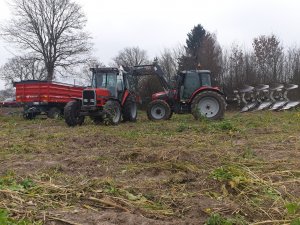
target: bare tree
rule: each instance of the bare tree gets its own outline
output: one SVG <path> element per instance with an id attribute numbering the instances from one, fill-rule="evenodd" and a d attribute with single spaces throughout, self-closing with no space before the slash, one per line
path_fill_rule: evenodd
<path id="1" fill-rule="evenodd" d="M 223 90 L 229 95 L 233 94 L 233 90 L 240 88 L 246 84 L 251 85 L 255 85 L 260 83 L 260 79 L 257 79 L 256 71 L 255 57 L 253 52 L 245 50 L 237 43 L 233 43 L 230 49 L 226 50 L 227 49 L 223 50 L 222 63 L 223 61 L 222 68 L 222 74 L 221 72 Z"/>
<path id="2" fill-rule="evenodd" d="M 299 48 L 295 46 L 294 47 L 290 47 L 287 51 L 285 62 L 285 79 L 296 83 L 300 85 L 300 48 Z"/>
<path id="3" fill-rule="evenodd" d="M 112 59 L 117 66 L 124 66 L 128 67 L 145 64 L 149 63 L 149 60 L 146 51 L 141 49 L 138 47 L 127 47 L 120 51 L 116 57 Z"/>
<path id="4" fill-rule="evenodd" d="M 290 48 L 289 48 L 287 52 L 285 67 L 285 79 L 289 82 L 291 82 L 300 86 L 300 48 L 299 48 L 295 46 Z M 300 88 L 299 88 L 293 92 L 295 96 L 295 100 L 296 98 L 298 101 L 300 94 Z"/>
<path id="5" fill-rule="evenodd" d="M 47 72 L 47 80 L 52 81 L 54 77 L 56 67 L 60 67 L 66 69 L 72 65 L 80 63 L 84 61 L 83 55 L 90 50 L 89 38 L 88 34 L 82 31 L 86 24 L 86 19 L 79 5 L 71 0 L 14 0 L 11 6 L 13 17 L 7 24 L 1 26 L 1 35 L 7 42 L 15 44 L 18 48 L 22 49 L 27 53 L 29 52 L 35 55 L 38 59 L 43 61 Z"/>
<path id="6" fill-rule="evenodd" d="M 120 51 L 117 56 L 112 60 L 114 61 L 113 65 L 116 66 L 132 67 L 133 66 L 145 64 L 149 64 L 150 60 L 148 58 L 146 50 L 143 50 L 138 47 L 127 47 Z M 131 77 L 130 76 L 129 81 L 131 87 L 135 92 L 140 93 L 141 89 L 141 85 L 140 82 L 142 79 L 146 79 L 147 78 L 135 77 Z"/>
<path id="7" fill-rule="evenodd" d="M 207 32 L 204 37 L 202 41 L 202 45 L 201 48 L 199 48 L 197 53 L 198 63 L 200 63 L 202 69 L 207 69 L 211 71 L 212 73 L 212 77 L 217 79 L 218 83 L 221 81 L 222 63 L 222 50 L 217 40 L 217 38 L 215 34 Z"/>
<path id="8" fill-rule="evenodd" d="M 17 56 L 10 59 L 0 68 L 0 77 L 4 80 L 5 80 L 7 84 L 11 84 L 14 82 L 26 80 L 43 80 L 47 77 L 46 70 L 44 66 L 43 62 L 42 62 L 34 57 L 29 55 L 24 55 L 26 56 Z"/>
<path id="9" fill-rule="evenodd" d="M 278 82 L 281 78 L 282 72 L 283 58 L 284 54 L 283 53 L 283 48 L 280 44 L 280 42 L 276 36 L 272 34 L 272 35 L 268 36 L 262 35 L 256 38 L 254 38 L 253 43 L 254 53 L 256 58 L 257 66 L 258 64 L 258 69 L 257 73 L 261 78 L 261 82 Z"/>
<path id="10" fill-rule="evenodd" d="M 173 77 L 174 78 L 176 75 L 178 70 L 178 66 L 177 57 L 176 51 L 169 49 L 164 49 L 164 51 L 163 51 L 158 59 L 158 62 L 162 69 L 165 75 L 166 80 L 170 83 Z"/>
<path id="11" fill-rule="evenodd" d="M 77 77 L 81 80 L 83 85 L 91 85 L 92 81 L 92 71 L 91 73 L 90 68 L 101 67 L 105 67 L 105 65 L 101 62 L 94 58 L 89 58 L 86 63 L 82 65 L 78 72 Z"/>
<path id="12" fill-rule="evenodd" d="M 1 101 L 6 99 L 7 98 L 11 98 L 15 97 L 15 91 L 13 87 L 7 87 L 6 89 L 2 90 L 0 90 L 0 99 Z"/>
<path id="13" fill-rule="evenodd" d="M 229 65 L 230 65 L 229 69 L 231 77 L 231 85 L 232 87 L 236 87 L 241 86 L 244 82 L 245 78 L 244 77 L 245 73 L 244 58 L 244 53 L 241 48 L 237 45 L 233 45 L 231 49 L 231 53 L 229 57 Z"/>

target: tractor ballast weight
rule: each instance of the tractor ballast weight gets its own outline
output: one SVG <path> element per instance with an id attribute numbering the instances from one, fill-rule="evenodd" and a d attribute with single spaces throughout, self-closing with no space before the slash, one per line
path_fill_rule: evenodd
<path id="1" fill-rule="evenodd" d="M 195 70 L 183 71 L 178 74 L 175 87 L 173 90 L 166 80 L 163 72 L 159 65 L 155 64 L 143 65 L 133 67 L 132 76 L 137 76 L 154 75 L 158 77 L 164 90 L 164 91 L 152 94 L 152 100 L 147 107 L 147 115 L 150 120 L 165 120 L 170 119 L 173 113 L 181 114 L 192 113 L 195 119 L 199 119 L 201 117 L 205 117 L 212 120 L 221 119 L 224 117 L 224 113 L 226 108 L 226 104 L 224 95 L 218 87 L 212 87 L 210 75 L 210 71 L 206 70 Z"/>
<path id="2" fill-rule="evenodd" d="M 76 98 L 65 106 L 64 115 L 66 123 L 71 126 L 81 125 L 84 121 L 85 116 L 89 116 L 96 124 L 103 123 L 109 125 L 116 125 L 121 121 L 121 117 L 125 121 L 135 122 L 137 117 L 137 108 L 135 95 L 131 91 L 128 80 L 129 74 L 121 68 L 113 68 L 105 67 L 103 68 L 91 68 L 92 76 L 92 82 L 91 86 L 83 90 L 82 94 L 82 98 Z"/>

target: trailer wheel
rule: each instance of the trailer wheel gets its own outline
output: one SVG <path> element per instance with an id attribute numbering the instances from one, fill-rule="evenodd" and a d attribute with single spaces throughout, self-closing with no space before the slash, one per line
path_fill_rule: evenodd
<path id="1" fill-rule="evenodd" d="M 54 119 L 58 119 L 61 115 L 62 117 L 61 111 L 60 109 L 56 107 L 51 107 L 53 108 L 50 108 L 47 114 L 48 118 Z"/>
<path id="2" fill-rule="evenodd" d="M 192 114 L 196 120 L 202 117 L 206 117 L 207 119 L 214 120 L 222 119 L 224 116 L 226 105 L 225 98 L 224 100 L 223 96 L 216 92 L 212 91 L 204 91 L 195 96 L 197 97 L 193 99 L 191 107 L 192 113 Z"/>
<path id="3" fill-rule="evenodd" d="M 29 120 L 35 119 L 36 115 L 37 114 L 33 113 L 28 112 L 30 113 L 25 113 L 23 114 L 23 118 Z"/>
<path id="4" fill-rule="evenodd" d="M 150 102 L 147 108 L 147 115 L 149 120 L 155 120 L 153 121 L 160 120 L 167 120 L 171 118 L 171 111 L 170 107 L 167 102 L 166 102 L 162 100 L 155 100 L 151 102 Z"/>
<path id="5" fill-rule="evenodd" d="M 137 118 L 137 106 L 135 98 L 133 95 L 129 95 L 126 100 L 123 107 L 122 111 L 123 117 L 123 121 L 135 122 Z"/>
<path id="6" fill-rule="evenodd" d="M 119 124 L 119 123 L 121 119 L 121 107 L 118 101 L 108 100 L 104 106 L 103 108 L 104 114 L 104 121 L 103 121 L 105 125 L 115 125 Z"/>
<path id="7" fill-rule="evenodd" d="M 80 110 L 81 106 L 80 102 L 76 101 L 72 101 L 68 103 L 67 103 L 64 109 L 64 114 L 65 122 L 66 122 L 68 126 L 72 126 L 81 125 L 83 124 L 85 118 L 84 116 L 80 116 Z"/>

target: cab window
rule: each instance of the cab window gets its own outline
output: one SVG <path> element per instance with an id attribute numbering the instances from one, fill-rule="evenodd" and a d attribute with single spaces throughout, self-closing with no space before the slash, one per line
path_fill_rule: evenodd
<path id="1" fill-rule="evenodd" d="M 200 79 L 198 73 L 192 72 L 190 72 L 185 75 L 184 84 L 184 88 L 182 96 L 182 99 L 189 99 L 195 90 L 196 90 L 201 86 Z"/>
<path id="2" fill-rule="evenodd" d="M 204 73 L 202 74 L 201 75 L 201 81 L 202 85 L 200 86 L 206 86 L 210 87 L 211 85 L 211 81 L 210 74 L 208 73 Z"/>

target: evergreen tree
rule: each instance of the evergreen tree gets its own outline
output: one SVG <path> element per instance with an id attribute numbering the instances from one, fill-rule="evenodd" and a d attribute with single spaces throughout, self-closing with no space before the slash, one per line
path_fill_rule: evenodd
<path id="1" fill-rule="evenodd" d="M 193 28 L 190 33 L 187 34 L 186 44 L 185 49 L 186 51 L 186 55 L 182 55 L 179 59 L 179 63 L 178 61 L 180 71 L 181 70 L 185 70 L 196 69 L 199 63 L 200 63 L 199 52 L 203 44 L 203 42 L 207 32 L 206 31 L 201 24 L 199 24 Z"/>

